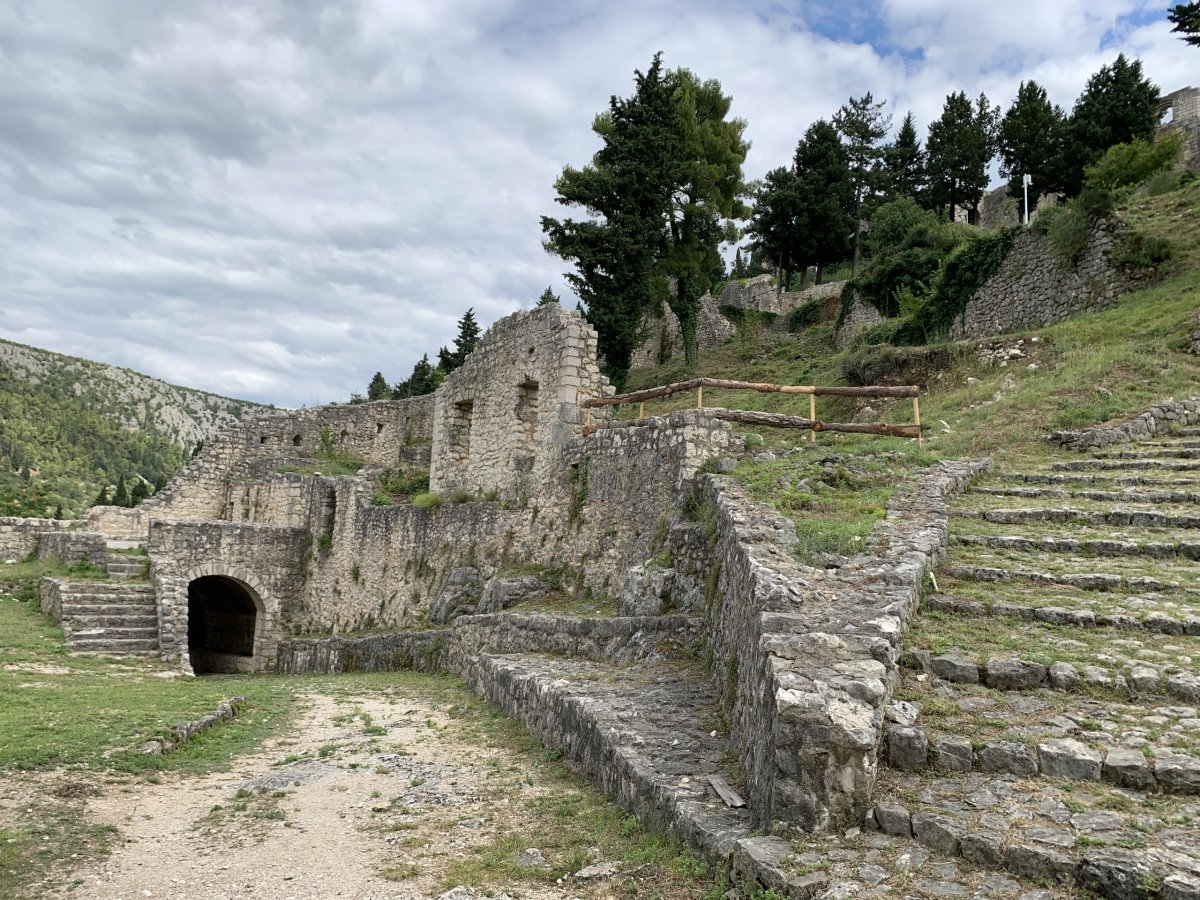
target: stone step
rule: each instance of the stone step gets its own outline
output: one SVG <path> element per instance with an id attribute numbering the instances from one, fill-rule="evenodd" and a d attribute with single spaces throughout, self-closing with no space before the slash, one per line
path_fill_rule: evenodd
<path id="1" fill-rule="evenodd" d="M 901 659 L 902 665 L 911 670 L 923 672 L 950 683 L 980 685 L 999 691 L 1033 691 L 1047 688 L 1061 692 L 1080 690 L 1112 690 L 1124 695 L 1161 695 L 1189 703 L 1200 701 L 1200 679 L 1172 663 L 1133 658 L 1118 664 L 1094 665 L 1083 664 L 1076 654 L 1070 657 L 1080 665 L 1061 659 L 1047 663 L 1023 658 L 1018 654 L 991 657 L 982 662 L 977 654 L 953 651 L 936 655 L 928 650 L 913 648 L 905 651 Z M 1045 651 L 1040 656 L 1054 659 L 1053 648 L 1038 648 Z"/>
<path id="2" fill-rule="evenodd" d="M 71 602 L 62 604 L 61 610 L 64 617 L 70 616 L 75 617 L 96 615 L 103 616 L 113 615 L 122 616 L 142 616 L 157 617 L 157 606 L 152 600 L 146 601 L 111 602 L 111 598 L 104 597 L 102 602 Z"/>
<path id="3" fill-rule="evenodd" d="M 1195 459 L 1200 458 L 1200 449 L 1192 447 L 1172 446 L 1147 447 L 1142 445 L 1129 449 L 1097 451 L 1093 456 L 1098 459 L 1151 460 L 1164 459 Z"/>
<path id="4" fill-rule="evenodd" d="M 146 550 L 146 542 L 138 540 L 128 540 L 110 539 L 105 542 L 107 547 L 110 551 L 123 550 L 133 550 L 140 551 L 143 555 Z"/>
<path id="5" fill-rule="evenodd" d="M 86 629 L 117 629 L 134 628 L 141 629 L 148 628 L 157 631 L 158 619 L 156 612 L 152 609 L 140 614 L 133 614 L 124 612 L 117 614 L 97 614 L 89 610 L 81 613 L 63 611 L 63 625 L 75 630 Z"/>
<path id="6" fill-rule="evenodd" d="M 868 826 L 901 839 L 912 838 L 935 853 L 1051 886 L 1073 895 L 1132 900 L 1136 898 L 1189 898 L 1200 896 L 1200 863 L 1197 859 L 1198 834 L 1193 824 L 1164 829 L 1163 836 L 1148 830 L 1143 820 L 1155 818 L 1152 806 L 1106 785 L 1079 793 L 1078 783 L 1014 782 L 1010 776 L 982 776 L 974 773 L 943 777 L 932 786 L 916 775 L 898 775 L 890 779 L 869 817 Z M 1025 896 L 1052 897 L 1049 891 Z M 1015 897 L 1019 888 L 1005 895 Z"/>
<path id="7" fill-rule="evenodd" d="M 140 572 L 144 570 L 148 563 L 148 558 L 141 558 L 122 556 L 119 555 L 115 556 L 110 555 L 106 560 L 106 567 L 111 574 L 113 570 L 126 570 Z"/>
<path id="8" fill-rule="evenodd" d="M 1076 573 L 1057 573 L 1023 569 L 1015 569 L 987 566 L 946 565 L 939 571 L 950 576 L 964 581 L 985 582 L 1003 582 L 1016 580 L 1045 585 L 1064 585 L 1090 591 L 1111 591 L 1124 590 L 1135 592 L 1140 590 L 1157 591 L 1174 591 L 1180 588 L 1180 582 L 1164 581 L 1148 576 L 1126 576 L 1110 573 L 1084 572 Z"/>
<path id="9" fill-rule="evenodd" d="M 1072 474 L 1041 472 L 995 472 L 984 479 L 981 483 L 993 480 L 1030 484 L 1075 485 L 1117 485 L 1126 486 L 1131 485 L 1164 488 L 1177 488 L 1200 487 L 1200 477 L 1175 476 L 1168 473 L 1123 474 L 1115 472 L 1104 474 Z"/>
<path id="10" fill-rule="evenodd" d="M 101 626 L 97 623 L 86 621 L 78 622 L 64 622 L 64 631 L 67 635 L 69 643 L 73 644 L 80 640 L 108 639 L 127 640 L 149 640 L 158 641 L 158 629 L 156 624 L 137 626 Z"/>
<path id="11" fill-rule="evenodd" d="M 968 492 L 983 495 L 1034 499 L 1083 500 L 1112 503 L 1163 504 L 1200 504 L 1200 491 L 1164 490 L 1135 490 L 1069 489 L 1055 488 L 971 486 Z"/>
<path id="12" fill-rule="evenodd" d="M 68 642 L 71 651 L 92 651 L 107 655 L 115 655 L 136 652 L 157 652 L 159 648 L 158 638 L 131 638 L 111 637 L 104 635 L 89 636 L 85 634 L 71 636 Z"/>
<path id="13" fill-rule="evenodd" d="M 1037 523 L 1102 525 L 1115 527 L 1200 529 L 1200 511 L 1193 513 L 1177 513 L 1146 509 L 1114 508 L 1106 510 L 1087 510 L 1075 507 L 1054 507 L 1001 508 L 980 510 L 972 509 L 951 509 L 951 515 L 956 518 L 976 518 L 996 524 L 1016 525 Z"/>
<path id="14" fill-rule="evenodd" d="M 1177 617 L 1158 612 L 1134 615 L 1129 613 L 1099 614 L 1089 609 L 1072 608 L 1058 605 L 1034 606 L 1003 599 L 990 603 L 958 598 L 944 594 L 933 594 L 922 599 L 922 609 L 951 613 L 972 617 L 994 616 L 1033 620 L 1052 624 L 1086 628 L 1114 628 L 1146 631 L 1155 634 L 1179 635 L 1183 634 L 1200 635 L 1200 608 L 1193 614 Z"/>
<path id="15" fill-rule="evenodd" d="M 59 588 L 60 594 L 63 598 L 90 597 L 104 597 L 113 598 L 117 601 L 127 599 L 154 598 L 155 588 L 151 585 L 133 585 L 108 582 L 87 582 L 59 581 Z"/>
<path id="16" fill-rule="evenodd" d="M 1174 436 L 1185 437 L 1200 437 L 1200 427 L 1192 426 L 1188 427 L 1183 427 L 1178 429 L 1173 432 Z"/>
<path id="17" fill-rule="evenodd" d="M 160 656 L 160 650 L 157 644 L 151 649 L 143 649 L 139 650 L 131 649 L 79 649 L 74 647 L 70 647 L 71 654 L 76 656 L 93 657 L 138 658 L 154 659 Z"/>
<path id="18" fill-rule="evenodd" d="M 1135 446 L 1145 448 L 1158 449 L 1181 448 L 1200 449 L 1200 439 L 1184 438 L 1166 439 L 1140 442 Z"/>
<path id="19" fill-rule="evenodd" d="M 1136 459 L 1102 459 L 1095 458 L 1091 459 L 1052 463 L 1050 468 L 1057 472 L 1148 470 L 1164 472 L 1177 472 L 1200 471 L 1200 461 L 1177 462 L 1168 460 L 1140 458 Z"/>
<path id="20" fill-rule="evenodd" d="M 990 548 L 1023 552 L 1045 552 L 1065 554 L 1084 554 L 1101 557 L 1142 557 L 1154 559 L 1179 559 L 1200 560 L 1200 540 L 1192 542 L 1179 542 L 1084 539 L 1053 537 L 1027 537 L 1016 535 L 987 535 L 965 534 L 950 537 L 951 543 L 961 546 L 981 546 Z"/>

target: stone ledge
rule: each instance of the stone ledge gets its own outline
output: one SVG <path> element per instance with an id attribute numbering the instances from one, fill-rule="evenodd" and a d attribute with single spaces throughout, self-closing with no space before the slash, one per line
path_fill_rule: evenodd
<path id="1" fill-rule="evenodd" d="M 1167 400 L 1125 421 L 1099 425 L 1080 431 L 1061 431 L 1050 434 L 1046 439 L 1069 450 L 1086 451 L 1119 443 L 1125 443 L 1164 432 L 1174 426 L 1185 426 L 1200 422 L 1200 398 L 1191 398 L 1179 401 Z"/>

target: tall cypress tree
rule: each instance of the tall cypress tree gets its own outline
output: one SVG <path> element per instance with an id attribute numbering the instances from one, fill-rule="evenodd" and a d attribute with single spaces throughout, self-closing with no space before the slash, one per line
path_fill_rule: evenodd
<path id="1" fill-rule="evenodd" d="M 798 199 L 802 215 L 797 231 L 805 235 L 806 251 L 811 254 L 804 264 L 813 263 L 816 267 L 818 284 L 826 265 L 844 260 L 850 252 L 855 206 L 853 181 L 848 154 L 834 126 L 828 121 L 818 120 L 807 129 L 795 152 L 794 161 Z"/>
<path id="2" fill-rule="evenodd" d="M 383 399 L 388 395 L 389 387 L 382 373 L 377 371 L 374 375 L 369 384 L 367 392 L 367 400 L 374 401 Z"/>

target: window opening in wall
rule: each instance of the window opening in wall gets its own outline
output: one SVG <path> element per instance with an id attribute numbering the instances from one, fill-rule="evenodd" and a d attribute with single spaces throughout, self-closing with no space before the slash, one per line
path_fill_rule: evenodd
<path id="1" fill-rule="evenodd" d="M 267 435 L 264 435 L 260 436 L 260 444 L 264 444 L 265 445 L 268 441 L 268 437 Z"/>
<path id="2" fill-rule="evenodd" d="M 297 434 L 292 439 L 292 444 L 297 447 L 301 446 L 302 440 L 301 435 Z"/>
<path id="3" fill-rule="evenodd" d="M 385 426 L 381 423 L 376 423 L 376 435 L 382 434 Z"/>
<path id="4" fill-rule="evenodd" d="M 1162 125 L 1167 125 L 1173 123 L 1175 117 L 1173 106 L 1168 106 L 1161 110 L 1159 124 Z"/>
<path id="5" fill-rule="evenodd" d="M 340 442 L 344 444 L 348 441 L 349 435 L 348 430 L 344 429 L 340 432 Z"/>
<path id="6" fill-rule="evenodd" d="M 465 463 L 469 460 L 470 444 L 470 437 L 473 415 L 473 400 L 455 402 L 451 408 L 451 420 L 449 430 L 449 449 L 451 457 L 458 463 Z"/>
<path id="7" fill-rule="evenodd" d="M 517 386 L 517 391 L 515 412 L 516 420 L 515 427 L 516 463 L 518 467 L 528 466 L 534 456 L 539 403 L 539 386 L 537 381 L 528 378 Z"/>

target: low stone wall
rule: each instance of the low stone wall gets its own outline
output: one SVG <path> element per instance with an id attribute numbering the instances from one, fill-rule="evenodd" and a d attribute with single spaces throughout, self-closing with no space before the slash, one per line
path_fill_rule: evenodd
<path id="1" fill-rule="evenodd" d="M 814 832 L 860 821 L 870 807 L 886 703 L 897 680 L 898 642 L 917 604 L 924 575 L 945 548 L 948 512 L 943 497 L 960 489 L 991 462 L 944 464 L 924 472 L 898 492 L 873 536 L 885 550 L 879 557 L 859 557 L 834 574 L 798 565 L 793 554 L 796 538 L 790 520 L 765 512 L 734 483 L 709 475 L 702 489 L 716 506 L 718 534 L 715 560 L 720 569 L 710 607 L 714 678 L 731 725 L 731 738 L 742 765 L 756 820 L 765 825 L 778 819 Z"/>
<path id="2" fill-rule="evenodd" d="M 1096 223 L 1091 232 L 1086 249 L 1075 268 L 1065 268 L 1057 257 L 1049 236 L 1031 228 L 1018 235 L 1008 255 L 997 271 L 976 293 L 951 331 L 952 339 L 988 337 L 1048 325 L 1077 314 L 1105 309 L 1114 305 L 1125 289 L 1124 280 L 1107 258 L 1116 245 L 1123 226 L 1113 220 Z"/>
<path id="3" fill-rule="evenodd" d="M 846 314 L 841 320 L 835 336 L 835 345 L 839 350 L 846 349 L 858 334 L 884 321 L 885 317 L 871 304 L 856 296 Z"/>
<path id="4" fill-rule="evenodd" d="M 1050 441 L 1070 450 L 1088 451 L 1119 443 L 1125 443 L 1164 432 L 1174 427 L 1182 427 L 1200 422 L 1200 397 L 1179 401 L 1169 400 L 1155 406 L 1128 420 L 1102 424 L 1078 432 L 1072 431 L 1055 432 L 1047 437 Z"/>
<path id="5" fill-rule="evenodd" d="M 847 282 L 840 281 L 815 284 L 798 291 L 779 291 L 772 275 L 761 275 L 743 282 L 727 282 L 719 302 L 720 306 L 730 306 L 772 314 L 782 319 L 806 302 L 840 294 Z"/>
<path id="6" fill-rule="evenodd" d="M 50 532 L 60 531 L 73 525 L 74 522 L 43 518 L 0 517 L 0 560 L 20 561 L 36 553 L 41 535 Z"/>
<path id="7" fill-rule="evenodd" d="M 96 532 L 70 531 L 41 532 L 37 541 L 37 558 L 42 559 L 55 558 L 68 565 L 84 562 L 98 569 L 105 569 L 107 562 L 107 543 L 104 535 Z"/>
<path id="8" fill-rule="evenodd" d="M 141 748 L 142 752 L 157 755 L 187 743 L 198 735 L 223 722 L 231 720 L 236 716 L 239 709 L 247 702 L 243 696 L 235 696 L 218 704 L 213 713 L 207 714 L 199 719 L 173 725 L 167 729 L 168 735 L 151 737 Z"/>

